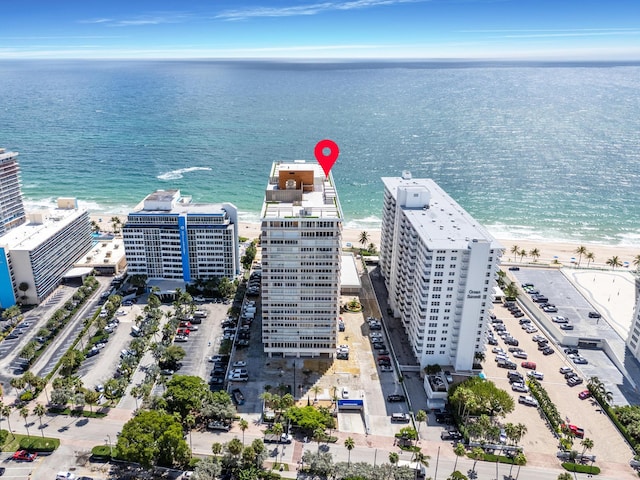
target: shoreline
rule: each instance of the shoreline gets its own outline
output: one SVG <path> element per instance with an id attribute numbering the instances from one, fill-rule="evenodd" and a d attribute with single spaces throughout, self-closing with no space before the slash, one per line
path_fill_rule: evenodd
<path id="1" fill-rule="evenodd" d="M 505 250 L 502 259 L 502 264 L 527 265 L 547 265 L 557 260 L 561 265 L 568 266 L 577 265 L 580 260 L 580 267 L 601 268 L 610 269 L 606 264 L 607 260 L 617 255 L 621 263 L 628 262 L 625 266 L 619 267 L 618 271 L 631 271 L 637 268 L 633 263 L 636 256 L 640 255 L 640 246 L 615 246 L 592 243 L 577 243 L 562 241 L 514 239 L 496 238 Z M 343 228 L 343 247 L 349 242 L 355 248 L 361 247 L 360 236 L 362 232 L 367 232 L 369 238 L 367 244 L 372 243 L 379 249 L 380 245 L 381 232 L 380 228 Z M 126 220 L 126 215 L 101 212 L 89 212 L 90 219 L 98 224 L 103 231 L 112 231 L 111 218 L 118 217 L 122 223 Z M 258 238 L 260 231 L 260 224 L 255 222 L 238 221 L 238 236 L 251 239 Z M 588 252 L 592 252 L 596 257 L 590 264 L 583 254 L 581 259 L 576 251 L 579 246 L 584 246 Z M 518 246 L 520 250 L 524 249 L 527 253 L 522 259 L 510 252 L 514 245 Z M 538 249 L 540 255 L 536 261 L 528 254 L 534 249 Z"/>

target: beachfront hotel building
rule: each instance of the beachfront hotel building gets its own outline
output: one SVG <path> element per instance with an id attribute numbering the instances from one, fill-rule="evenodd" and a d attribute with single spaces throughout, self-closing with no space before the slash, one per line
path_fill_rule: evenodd
<path id="1" fill-rule="evenodd" d="M 629 349 L 636 359 L 640 362 L 640 279 L 636 279 L 636 302 L 632 319 L 629 333 L 626 344 Z"/>
<path id="2" fill-rule="evenodd" d="M 12 229 L 26 222 L 26 215 L 23 203 L 20 182 L 20 168 L 17 160 L 18 152 L 7 152 L 4 148 L 0 148 L 0 236 Z"/>
<path id="3" fill-rule="evenodd" d="M 262 322 L 262 334 L 264 350 L 270 356 L 332 356 L 336 351 L 337 329 L 340 298 L 341 236 L 343 217 L 332 176 L 325 177 L 319 164 L 296 161 L 289 163 L 273 163 L 270 173 L 261 214 Z"/>
<path id="4" fill-rule="evenodd" d="M 182 196 L 179 190 L 158 190 L 145 198 L 127 218 L 122 230 L 127 263 L 127 272 L 132 275 L 143 275 L 150 279 L 178 280 L 187 283 L 200 279 L 204 280 L 225 277 L 232 279 L 240 273 L 240 266 L 236 207 L 231 203 L 213 204 L 193 204 L 191 196 Z"/>
<path id="5" fill-rule="evenodd" d="M 492 236 L 454 200 L 431 179 L 414 179 L 409 172 L 403 172 L 402 177 L 384 177 L 384 199 L 380 254 L 380 267 L 388 292 L 388 301 L 394 315 L 401 319 L 412 349 L 422 368 L 428 365 L 452 366 L 456 371 L 468 371 L 472 369 L 475 353 L 483 351 L 494 286 L 502 248 Z"/>
<path id="6" fill-rule="evenodd" d="M 26 304 L 38 304 L 53 292 L 76 262 L 88 252 L 92 245 L 91 227 L 88 212 L 78 208 L 76 198 L 59 198 L 57 208 L 27 213 L 27 223 L 11 230 L 0 238 L 0 307 L 7 308 L 17 303 Z"/>

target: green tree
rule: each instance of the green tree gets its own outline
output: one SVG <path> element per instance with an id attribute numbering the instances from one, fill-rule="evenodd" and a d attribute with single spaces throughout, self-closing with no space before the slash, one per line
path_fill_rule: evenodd
<path id="1" fill-rule="evenodd" d="M 415 420 L 418 424 L 417 433 L 418 439 L 419 437 L 420 427 L 423 422 L 426 422 L 427 418 L 427 413 L 423 410 L 418 410 L 418 411 L 415 416 Z"/>
<path id="2" fill-rule="evenodd" d="M 390 452 L 389 455 L 389 462 L 392 466 L 396 467 L 399 461 L 399 456 L 397 452 Z"/>
<path id="3" fill-rule="evenodd" d="M 452 472 L 447 479 L 448 480 L 468 480 L 468 477 L 459 471 L 455 470 L 457 471 Z"/>
<path id="4" fill-rule="evenodd" d="M 242 432 L 242 444 L 244 447 L 245 439 L 245 431 L 248 429 L 249 425 L 246 419 L 242 418 L 239 422 L 239 427 Z"/>
<path id="5" fill-rule="evenodd" d="M 476 466 L 478 461 L 484 459 L 484 452 L 482 448 L 480 447 L 474 447 L 469 454 L 469 457 L 474 460 L 474 462 L 472 467 L 472 471 L 476 472 L 475 471 Z"/>
<path id="6" fill-rule="evenodd" d="M 504 291 L 505 296 L 509 298 L 516 299 L 519 295 L 519 291 L 515 283 L 509 283 L 509 284 L 505 286 Z"/>
<path id="7" fill-rule="evenodd" d="M 223 298 L 227 298 L 231 297 L 233 293 L 235 288 L 233 283 L 226 277 L 222 277 L 218 282 L 217 287 L 219 295 Z"/>
<path id="8" fill-rule="evenodd" d="M 186 356 L 186 352 L 182 347 L 175 345 L 170 345 L 164 349 L 164 353 L 159 362 L 161 368 L 165 368 L 173 370 L 177 370 L 179 362 Z"/>
<path id="9" fill-rule="evenodd" d="M 514 464 L 518 466 L 518 468 L 516 476 L 516 480 L 518 479 L 520 471 L 521 466 L 525 465 L 527 460 L 525 456 L 522 452 L 518 452 L 518 453 L 514 458 Z"/>
<path id="10" fill-rule="evenodd" d="M 585 257 L 588 261 L 587 267 L 589 267 L 590 263 L 595 260 L 595 254 L 592 252 L 587 252 L 585 256 Z"/>
<path id="11" fill-rule="evenodd" d="M 348 465 L 350 465 L 350 460 L 351 452 L 355 446 L 355 442 L 353 438 L 352 437 L 348 437 L 344 442 L 345 447 L 348 451 Z"/>
<path id="12" fill-rule="evenodd" d="M 573 480 L 573 478 L 571 474 L 567 472 L 562 472 L 564 473 L 560 473 L 557 477 L 557 480 Z"/>
<path id="13" fill-rule="evenodd" d="M 583 456 L 587 450 L 591 450 L 594 446 L 594 441 L 588 437 L 583 439 L 580 443 L 582 445 L 583 449 L 581 456 Z"/>
<path id="14" fill-rule="evenodd" d="M 455 445 L 453 449 L 454 453 L 456 456 L 454 467 L 454 471 L 458 470 L 457 469 L 458 458 L 465 456 L 466 452 L 466 448 L 463 443 L 460 442 Z"/>
<path id="15" fill-rule="evenodd" d="M 222 452 L 223 446 L 222 444 L 218 442 L 214 442 L 212 445 L 212 451 L 213 455 L 218 456 Z"/>
<path id="16" fill-rule="evenodd" d="M 27 419 L 29 415 L 29 409 L 25 406 L 21 408 L 20 407 L 19 413 L 21 417 L 23 417 L 25 423 L 24 425 L 27 431 L 27 436 L 30 437 L 29 429 L 28 426 Z"/>
<path id="17" fill-rule="evenodd" d="M 610 266 L 614 270 L 618 267 L 622 266 L 622 262 L 620 260 L 618 256 L 613 256 L 606 261 L 606 265 Z"/>
<path id="18" fill-rule="evenodd" d="M 182 465 L 188 462 L 190 456 L 189 447 L 184 439 L 182 426 L 173 415 L 154 410 L 140 412 L 123 426 L 122 432 L 118 438 L 117 449 L 122 458 L 128 461 L 140 463 L 144 468 L 149 469 L 156 464 L 169 467 L 176 465 Z"/>
<path id="19" fill-rule="evenodd" d="M 359 236 L 359 243 L 364 247 L 370 240 L 370 238 L 368 232 L 364 231 L 362 231 Z"/>
<path id="20" fill-rule="evenodd" d="M 203 404 L 203 399 L 206 397 L 209 390 L 204 382 L 201 378 L 194 376 L 174 375 L 168 383 L 165 391 L 163 397 L 167 403 L 168 411 L 171 413 L 178 412 L 183 419 L 188 413 L 199 411 Z"/>
<path id="21" fill-rule="evenodd" d="M 523 258 L 527 255 L 527 251 L 523 248 L 524 249 L 521 249 L 519 253 L 518 253 L 520 257 L 520 262 L 522 262 Z"/>
<path id="22" fill-rule="evenodd" d="M 0 403 L 0 414 L 7 419 L 7 424 L 10 432 L 13 439 L 15 439 L 15 436 L 11 427 L 10 420 L 10 415 L 12 410 L 12 406 L 10 405 L 6 405 L 2 403 Z"/>
<path id="23" fill-rule="evenodd" d="M 84 391 L 84 394 L 85 402 L 89 405 L 91 413 L 93 413 L 92 407 L 97 404 L 100 397 L 100 394 L 94 390 L 88 389 Z"/>
<path id="24" fill-rule="evenodd" d="M 34 407 L 33 412 L 38 418 L 39 420 L 41 433 L 43 438 L 44 438 L 44 432 L 42 422 L 42 418 L 46 413 L 46 409 L 43 404 L 37 403 Z"/>
<path id="25" fill-rule="evenodd" d="M 196 423 L 196 419 L 195 415 L 191 414 L 187 414 L 184 420 L 184 423 L 187 428 L 189 432 L 189 441 L 190 451 L 194 450 L 193 449 L 192 442 L 192 430 Z"/>
<path id="26" fill-rule="evenodd" d="M 196 465 L 194 469 L 194 473 L 192 477 L 193 480 L 217 480 L 220 476 L 222 472 L 222 467 L 219 461 L 214 457 L 205 457 L 199 461 Z"/>
<path id="27" fill-rule="evenodd" d="M 531 249 L 529 253 L 529 256 L 533 258 L 534 262 L 538 262 L 537 261 L 540 256 L 540 252 L 538 248 L 533 248 L 535 249 Z"/>
<path id="28" fill-rule="evenodd" d="M 575 250 L 575 253 L 579 255 L 578 264 L 578 266 L 580 266 L 581 260 L 583 255 L 585 255 L 588 253 L 586 247 L 582 245 Z"/>
<path id="29" fill-rule="evenodd" d="M 513 254 L 514 254 L 514 262 L 517 255 L 518 257 L 520 252 L 520 248 L 518 245 L 514 244 L 511 248 L 510 252 Z"/>

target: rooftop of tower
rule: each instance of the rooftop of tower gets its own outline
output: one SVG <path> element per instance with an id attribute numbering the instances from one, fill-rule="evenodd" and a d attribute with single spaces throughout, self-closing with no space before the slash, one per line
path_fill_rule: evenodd
<path id="1" fill-rule="evenodd" d="M 451 197 L 432 179 L 414 179 L 408 173 L 401 177 L 383 177 L 382 182 L 401 206 L 404 213 L 417 233 L 429 248 L 436 249 L 466 249 L 470 241 L 477 241 L 490 242 L 493 248 L 498 249 L 502 247 L 487 230 Z"/>
<path id="2" fill-rule="evenodd" d="M 342 212 L 331 174 L 327 178 L 318 163 L 308 163 L 303 160 L 297 160 L 292 162 L 274 162 L 265 193 L 265 198 L 261 218 L 298 218 L 302 217 L 311 218 L 343 218 Z"/>

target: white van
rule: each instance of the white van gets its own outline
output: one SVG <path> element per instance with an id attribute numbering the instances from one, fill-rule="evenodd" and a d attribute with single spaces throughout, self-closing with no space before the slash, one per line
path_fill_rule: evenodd
<path id="1" fill-rule="evenodd" d="M 135 337 L 139 337 L 141 334 L 140 328 L 134 325 L 134 326 L 131 327 L 131 335 Z"/>

